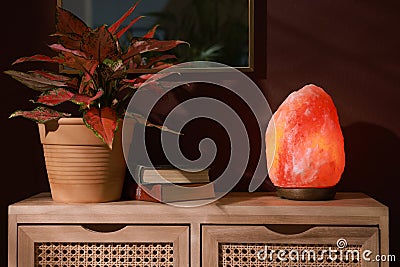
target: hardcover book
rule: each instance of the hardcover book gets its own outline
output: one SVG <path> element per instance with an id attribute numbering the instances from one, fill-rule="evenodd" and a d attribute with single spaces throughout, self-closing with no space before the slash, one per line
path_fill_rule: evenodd
<path id="1" fill-rule="evenodd" d="M 180 170 L 169 165 L 165 165 L 154 167 L 149 167 L 141 165 L 138 165 L 135 171 L 135 175 L 140 183 L 145 184 L 166 184 L 171 183 L 178 184 L 201 183 L 209 183 L 210 181 L 208 173 L 210 169 L 203 169 L 205 170 L 191 168 L 191 169 Z"/>
<path id="2" fill-rule="evenodd" d="M 167 184 L 160 184 L 146 185 L 138 186 L 136 190 L 136 199 L 139 200 L 157 202 L 174 202 L 196 200 L 215 198 L 214 188 L 213 184 L 202 184 L 183 184 L 179 186 L 189 187 L 194 190 L 180 190 L 176 186 Z"/>

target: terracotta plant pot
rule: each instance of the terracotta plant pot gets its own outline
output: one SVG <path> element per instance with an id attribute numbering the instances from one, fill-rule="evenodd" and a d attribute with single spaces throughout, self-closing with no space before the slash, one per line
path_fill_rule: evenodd
<path id="1" fill-rule="evenodd" d="M 91 130 L 86 127 L 81 118 L 62 118 L 57 121 L 53 121 L 45 124 L 39 124 L 40 139 L 43 146 L 44 153 L 49 181 L 53 200 L 57 202 L 72 203 L 89 203 L 114 201 L 120 199 L 125 175 L 126 165 L 123 154 L 122 147 L 122 122 L 116 134 L 112 150 L 99 139 L 95 135 Z"/>

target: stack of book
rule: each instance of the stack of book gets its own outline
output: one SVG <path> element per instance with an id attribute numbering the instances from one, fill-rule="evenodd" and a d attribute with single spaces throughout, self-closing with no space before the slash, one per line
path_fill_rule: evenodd
<path id="1" fill-rule="evenodd" d="M 202 170 L 192 169 L 187 169 L 183 170 L 175 168 L 171 166 L 165 166 L 149 167 L 138 165 L 135 171 L 135 177 L 140 183 L 136 190 L 136 199 L 140 200 L 158 202 L 174 202 L 196 200 L 214 198 L 215 194 L 213 185 L 210 181 L 208 173 L 209 169 Z M 192 190 L 183 190 L 176 186 L 190 187 Z M 193 189 L 195 186 L 196 190 Z"/>

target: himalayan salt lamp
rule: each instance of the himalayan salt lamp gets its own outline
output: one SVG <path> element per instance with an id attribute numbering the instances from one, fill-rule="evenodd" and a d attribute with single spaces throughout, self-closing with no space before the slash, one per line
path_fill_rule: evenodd
<path id="1" fill-rule="evenodd" d="M 266 134 L 266 147 L 267 161 L 270 179 L 277 188 L 278 195 L 284 198 L 299 200 L 322 200 L 334 198 L 335 192 L 335 186 L 339 181 L 344 169 L 345 161 L 344 142 L 335 106 L 331 98 L 323 89 L 313 85 L 307 85 L 300 90 L 289 95 L 276 112 L 269 123 Z"/>

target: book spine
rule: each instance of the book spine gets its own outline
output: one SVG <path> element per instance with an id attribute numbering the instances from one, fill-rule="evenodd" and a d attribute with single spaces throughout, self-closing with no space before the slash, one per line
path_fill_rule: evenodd
<path id="1" fill-rule="evenodd" d="M 140 186 L 139 185 L 136 189 L 136 194 L 135 198 L 136 200 L 153 202 L 160 203 L 160 201 L 151 196 L 149 193 L 147 193 L 145 189 L 144 189 Z M 147 188 L 147 190 L 153 194 L 154 193 L 157 195 L 155 196 L 160 196 L 161 194 L 161 188 L 158 187 L 158 186 L 154 186 L 151 188 Z M 155 192 L 158 191 L 160 192 Z"/>

